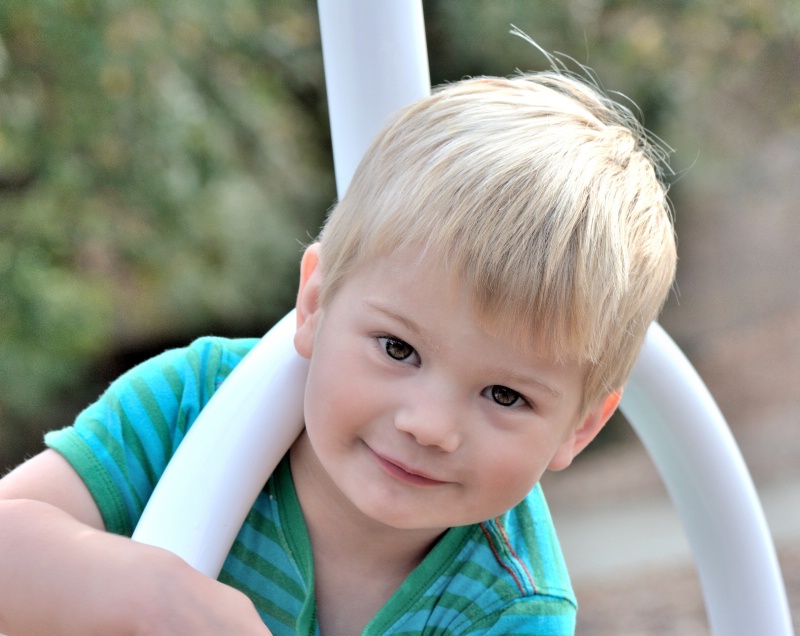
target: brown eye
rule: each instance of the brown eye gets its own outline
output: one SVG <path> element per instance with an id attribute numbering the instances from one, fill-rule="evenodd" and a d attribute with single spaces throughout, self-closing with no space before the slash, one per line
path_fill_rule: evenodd
<path id="1" fill-rule="evenodd" d="M 384 342 L 384 348 L 387 354 L 392 358 L 399 361 L 405 360 L 414 354 L 414 348 L 405 342 L 395 338 L 388 337 L 382 339 Z"/>
<path id="2" fill-rule="evenodd" d="M 513 406 L 521 399 L 521 395 L 517 391 L 501 385 L 494 385 L 490 387 L 490 393 L 493 400 L 499 405 L 508 407 Z"/>

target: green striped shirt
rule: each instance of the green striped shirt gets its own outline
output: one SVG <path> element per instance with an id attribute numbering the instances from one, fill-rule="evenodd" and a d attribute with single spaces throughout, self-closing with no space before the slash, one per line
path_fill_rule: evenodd
<path id="1" fill-rule="evenodd" d="M 574 634 L 576 603 L 544 497 L 538 485 L 521 504 L 498 518 L 474 525 L 450 528 L 362 632 L 377 635 L 519 634 L 548 636 Z M 81 413 L 73 426 L 46 434 L 45 443 L 65 456 L 82 477 L 97 502 L 108 531 L 129 536 L 168 461 L 206 402 L 257 340 L 230 340 L 209 337 L 198 340 L 187 348 L 169 351 L 136 367 L 115 381 L 98 401 Z M 276 635 L 318 634 L 313 587 L 313 563 L 310 541 L 285 457 L 252 507 L 223 566 L 219 579 L 250 596 L 267 626 Z"/>

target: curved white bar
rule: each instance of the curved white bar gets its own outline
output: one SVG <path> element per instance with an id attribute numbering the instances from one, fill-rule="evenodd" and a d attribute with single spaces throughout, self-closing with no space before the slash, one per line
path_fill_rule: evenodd
<path id="1" fill-rule="evenodd" d="M 712 632 L 721 636 L 751 636 L 755 634 L 789 636 L 793 634 L 788 603 L 773 543 L 759 499 L 741 454 L 719 409 L 694 368 L 662 328 L 654 323 L 649 330 L 647 340 L 623 396 L 621 408 L 647 449 L 661 475 L 684 526 L 697 566 Z"/>
<path id="2" fill-rule="evenodd" d="M 431 92 L 422 5 L 421 0 L 318 0 L 318 4 L 336 177 L 338 196 L 343 195 L 357 166 L 372 140 L 393 112 Z"/>
<path id="3" fill-rule="evenodd" d="M 296 320 L 293 311 L 272 328 L 245 357 L 211 398 L 181 443 L 157 485 L 133 534 L 134 540 L 168 549 L 202 572 L 216 578 L 246 516 L 266 481 L 303 427 L 303 394 L 308 367 L 307 361 L 296 353 L 293 344 Z"/>

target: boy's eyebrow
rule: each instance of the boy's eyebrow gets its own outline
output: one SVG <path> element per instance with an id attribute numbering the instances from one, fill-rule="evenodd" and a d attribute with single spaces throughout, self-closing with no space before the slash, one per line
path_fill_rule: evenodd
<path id="1" fill-rule="evenodd" d="M 380 304 L 370 301 L 363 301 L 366 306 L 382 313 L 402 325 L 420 339 L 427 348 L 436 351 L 439 346 L 432 334 L 416 322 Z M 513 385 L 536 386 L 556 399 L 562 398 L 562 392 L 545 383 L 541 380 L 506 367 L 488 368 L 487 373 L 496 376 Z"/>
<path id="2" fill-rule="evenodd" d="M 440 348 L 433 334 L 413 320 L 382 305 L 371 301 L 364 301 L 364 304 L 371 308 L 380 312 L 402 325 L 420 339 L 426 347 L 434 351 Z"/>
<path id="3" fill-rule="evenodd" d="M 494 372 L 505 381 L 512 385 L 512 387 L 521 385 L 528 386 L 535 386 L 549 394 L 555 399 L 560 399 L 562 396 L 562 392 L 538 379 L 534 377 L 520 373 L 514 370 L 506 368 L 498 368 Z"/>

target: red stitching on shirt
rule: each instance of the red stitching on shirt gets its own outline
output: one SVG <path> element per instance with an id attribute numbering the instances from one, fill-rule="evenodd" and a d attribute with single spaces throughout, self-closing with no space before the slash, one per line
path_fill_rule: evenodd
<path id="1" fill-rule="evenodd" d="M 498 527 L 503 537 L 505 543 L 511 554 L 517 561 L 524 571 L 535 593 L 539 593 L 534 580 L 524 561 L 517 555 L 511 544 L 499 516 L 495 520 Z"/>
<path id="2" fill-rule="evenodd" d="M 512 568 L 503 561 L 495 547 L 491 536 L 483 521 L 480 526 L 488 541 L 490 547 L 497 561 L 512 577 L 516 583 L 521 594 L 525 594 L 524 586 Z"/>

